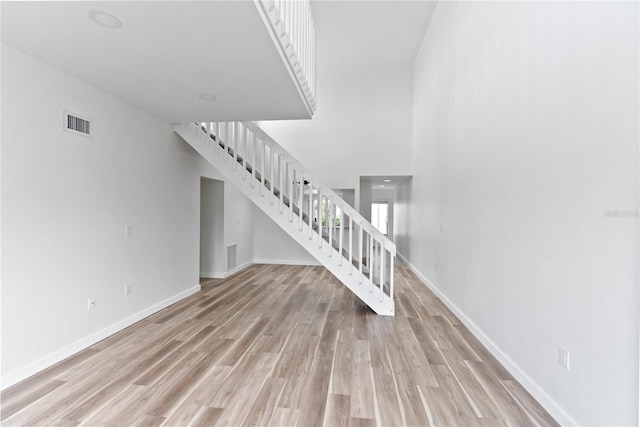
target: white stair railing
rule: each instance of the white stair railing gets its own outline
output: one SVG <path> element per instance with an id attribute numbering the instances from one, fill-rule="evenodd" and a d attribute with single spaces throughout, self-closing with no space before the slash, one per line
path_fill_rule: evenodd
<path id="1" fill-rule="evenodd" d="M 284 229 L 321 262 L 378 314 L 394 315 L 394 264 L 396 253 L 395 244 L 374 227 L 363 217 L 253 122 L 201 122 L 197 123 L 176 125 L 176 131 L 224 174 Z"/>
<path id="2" fill-rule="evenodd" d="M 282 51 L 283 55 L 287 61 L 312 114 L 316 110 L 315 93 L 316 76 L 315 71 L 316 52 L 315 31 L 310 0 L 254 0 L 258 8 Z"/>

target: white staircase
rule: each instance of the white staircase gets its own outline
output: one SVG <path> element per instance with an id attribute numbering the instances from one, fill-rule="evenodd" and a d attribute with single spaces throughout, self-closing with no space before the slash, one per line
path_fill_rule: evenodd
<path id="1" fill-rule="evenodd" d="M 207 122 L 175 125 L 175 131 L 274 221 L 372 309 L 379 315 L 394 315 L 394 264 L 396 252 L 395 244 L 375 228 L 341 198 L 320 181 L 253 122 Z"/>

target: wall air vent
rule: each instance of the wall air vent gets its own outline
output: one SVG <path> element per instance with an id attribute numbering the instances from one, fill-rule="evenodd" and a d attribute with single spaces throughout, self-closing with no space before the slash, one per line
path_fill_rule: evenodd
<path id="1" fill-rule="evenodd" d="M 81 117 L 73 113 L 67 112 L 69 111 L 64 111 L 64 130 L 68 132 L 88 137 L 91 137 L 93 134 L 93 127 L 90 120 L 86 118 Z"/>
<path id="2" fill-rule="evenodd" d="M 236 267 L 236 244 L 234 244 L 227 247 L 227 271 L 231 270 Z"/>

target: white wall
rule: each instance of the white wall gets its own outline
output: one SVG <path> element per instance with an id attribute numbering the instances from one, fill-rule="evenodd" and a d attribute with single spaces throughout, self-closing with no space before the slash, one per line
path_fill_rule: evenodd
<path id="1" fill-rule="evenodd" d="M 195 171 L 199 158 L 173 131 L 172 126 L 72 76 L 35 60 L 3 44 L 2 49 L 2 320 L 2 383 L 6 386 L 80 349 L 96 340 L 161 307 L 164 303 L 181 298 L 198 289 L 198 259 L 199 177 Z M 96 135 L 90 139 L 63 131 L 63 109 L 92 118 Z M 96 309 L 87 310 L 88 297 L 96 298 Z M 132 284 L 133 293 L 124 297 L 124 284 Z M 125 226 L 132 226 L 132 235 L 125 238 Z"/>
<path id="2" fill-rule="evenodd" d="M 232 184 L 224 182 L 224 248 L 226 257 L 227 246 L 236 244 L 236 268 L 226 269 L 227 274 L 232 273 L 253 262 L 254 256 L 254 210 L 258 210 L 251 201 Z M 226 258 L 225 256 L 225 267 L 227 267 Z"/>
<path id="3" fill-rule="evenodd" d="M 332 68 L 323 69 L 320 57 L 318 63 L 317 110 L 312 120 L 260 122 L 261 127 L 281 145 L 312 172 L 318 174 L 321 180 L 331 188 L 358 188 L 360 175 L 409 175 L 411 170 L 411 138 L 412 72 L 411 64 L 366 65 L 341 69 Z"/>
<path id="4" fill-rule="evenodd" d="M 394 225 L 394 241 L 396 245 L 397 251 L 403 257 L 410 259 L 411 257 L 410 247 L 412 223 L 411 218 L 411 209 L 412 203 L 411 198 L 412 178 L 409 178 L 397 185 L 395 192 L 394 217 L 393 223 Z"/>
<path id="5" fill-rule="evenodd" d="M 200 277 L 209 278 L 223 278 L 225 274 L 225 270 L 224 227 L 225 218 L 224 217 L 224 181 L 202 178 L 200 189 Z"/>
<path id="6" fill-rule="evenodd" d="M 430 23 L 415 67 L 413 166 L 410 260 L 463 316 L 522 381 L 560 420 L 585 425 L 638 425 L 638 139 L 638 83 L 638 3 L 577 2 L 440 2 Z M 558 346 L 571 352 L 571 369 L 567 371 L 558 366 Z M 630 216 L 608 217 L 610 211 L 630 212 Z"/>
<path id="7" fill-rule="evenodd" d="M 214 271 L 216 277 L 226 277 L 245 267 L 252 262 L 254 255 L 253 235 L 254 231 L 254 216 L 253 212 L 256 208 L 252 202 L 239 190 L 234 185 L 227 181 L 221 173 L 203 158 L 198 155 L 196 173 L 206 180 L 214 180 L 220 183 L 216 191 L 218 195 L 217 202 L 220 203 L 219 192 L 222 191 L 222 223 L 216 223 L 218 229 L 222 228 L 222 233 L 215 236 L 216 244 L 221 244 L 221 251 L 216 258 L 215 262 L 221 268 Z M 227 246 L 236 244 L 236 267 L 227 269 Z M 215 213 L 219 213 L 220 206 L 215 208 Z M 222 235 L 222 244 L 217 238 Z"/>
<path id="8" fill-rule="evenodd" d="M 319 263 L 301 246 L 264 213 L 259 209 L 255 208 L 254 213 L 254 259 L 256 263 L 306 265 L 318 265 Z"/>
<path id="9" fill-rule="evenodd" d="M 366 220 L 371 221 L 371 204 L 373 200 L 373 194 L 372 182 L 370 178 L 361 177 L 359 181 L 359 186 L 357 191 L 356 191 L 358 202 L 357 210 Z"/>

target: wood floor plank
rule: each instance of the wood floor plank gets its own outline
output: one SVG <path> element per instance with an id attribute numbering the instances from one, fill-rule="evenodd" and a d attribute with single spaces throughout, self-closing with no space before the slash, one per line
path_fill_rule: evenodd
<path id="1" fill-rule="evenodd" d="M 3 425 L 92 425 L 181 426 L 193 425 L 264 426 L 314 426 L 479 425 L 483 426 L 558 425 L 548 413 L 532 398 L 427 287 L 402 262 L 396 265 L 396 318 L 378 317 L 322 266 L 254 265 L 227 279 L 203 280 L 201 291 L 112 336 L 25 381 L 0 393 Z"/>
<path id="2" fill-rule="evenodd" d="M 276 405 L 284 389 L 286 383 L 286 379 L 280 378 L 269 377 L 265 382 L 257 397 L 251 406 L 247 415 L 243 422 L 243 426 L 268 426 L 276 407 Z"/>
<path id="3" fill-rule="evenodd" d="M 551 425 L 556 422 L 550 417 L 548 413 L 538 406 L 532 396 L 518 384 L 511 380 L 501 380 L 500 382 L 509 393 L 520 405 L 523 409 L 537 425 Z"/>
<path id="4" fill-rule="evenodd" d="M 491 375 L 491 371 L 487 369 L 486 364 L 470 361 L 465 361 L 478 380 L 489 397 L 499 410 L 502 417 L 506 420 L 508 424 L 513 425 L 524 426 L 533 425 L 532 419 L 522 407 L 509 393 L 500 383 L 501 380 Z M 556 424 L 546 424 L 549 425 L 558 425 Z"/>
<path id="5" fill-rule="evenodd" d="M 290 426 L 294 426 L 298 425 L 298 421 L 300 410 L 296 409 L 289 408 L 277 407 L 274 412 L 269 424 L 269 426 L 277 427 Z"/>
<path id="6" fill-rule="evenodd" d="M 348 427 L 350 420 L 350 396 L 341 394 L 329 394 L 327 402 L 327 407 L 323 425 L 326 427 Z"/>
<path id="7" fill-rule="evenodd" d="M 166 421 L 166 426 L 185 426 L 189 424 L 205 404 L 210 400 L 212 392 L 211 385 L 222 384 L 232 368 L 228 366 L 214 366 L 212 370 L 203 378 L 199 386 L 197 386 L 177 408 Z"/>
<path id="8" fill-rule="evenodd" d="M 375 398 L 374 400 L 375 389 L 368 341 L 360 340 L 352 340 L 353 346 L 352 373 L 353 371 L 350 395 L 351 396 L 350 405 L 350 416 L 357 418 L 376 419 Z"/>
<path id="9" fill-rule="evenodd" d="M 6 419 L 17 412 L 25 406 L 25 405 L 36 401 L 42 397 L 47 395 L 57 388 L 65 384 L 65 381 L 52 380 L 51 381 L 45 382 L 34 387 L 30 390 L 27 386 L 25 389 L 26 392 L 21 396 L 17 393 L 14 395 L 22 397 L 19 399 L 16 397 L 5 402 L 3 396 L 2 409 L 2 420 Z"/>
<path id="10" fill-rule="evenodd" d="M 194 427 L 206 427 L 210 426 L 215 425 L 220 417 L 224 411 L 224 409 L 219 408 L 203 407 L 196 415 L 190 425 Z"/>
<path id="11" fill-rule="evenodd" d="M 374 387 L 376 391 L 381 424 L 385 426 L 396 426 L 405 425 L 398 397 L 398 393 L 393 373 L 390 368 L 383 368 L 373 368 Z"/>

